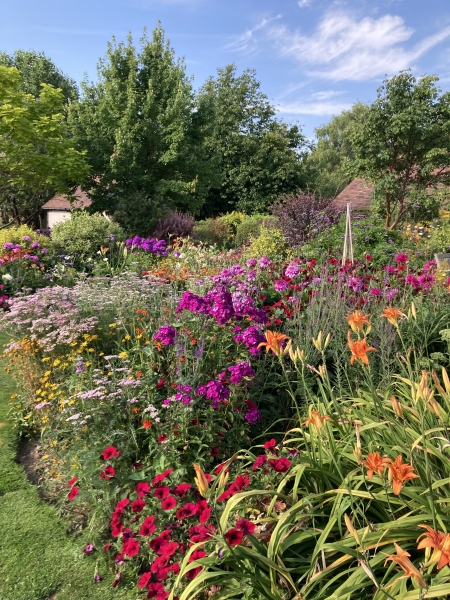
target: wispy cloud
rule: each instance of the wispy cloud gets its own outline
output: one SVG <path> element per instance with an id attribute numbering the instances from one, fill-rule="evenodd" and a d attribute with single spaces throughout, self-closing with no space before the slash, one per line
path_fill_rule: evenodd
<path id="1" fill-rule="evenodd" d="M 293 115 L 308 115 L 323 116 L 339 114 L 344 110 L 349 110 L 353 104 L 349 103 L 343 103 L 323 102 L 317 101 L 319 102 L 304 102 L 285 104 L 281 104 L 277 106 L 278 113 Z"/>
<path id="2" fill-rule="evenodd" d="M 320 22 L 316 30 L 310 36 L 299 31 L 294 31 L 283 25 L 272 24 L 266 33 L 276 45 L 281 56 L 291 57 L 297 62 L 306 66 L 309 75 L 318 76 L 332 80 L 365 80 L 399 71 L 413 65 L 415 61 L 435 46 L 450 37 L 450 26 L 423 39 L 410 49 L 406 49 L 403 44 L 409 40 L 415 31 L 406 25 L 401 17 L 389 14 L 376 18 L 365 17 L 359 20 L 346 12 L 328 12 Z"/>
<path id="3" fill-rule="evenodd" d="M 345 91 L 339 91 L 329 90 L 327 91 L 322 91 L 314 93 L 311 94 L 313 98 L 315 98 L 318 100 L 328 100 L 334 97 L 339 96 L 345 94 Z"/>
<path id="4" fill-rule="evenodd" d="M 302 8 L 309 6 L 312 2 L 312 0 L 298 0 L 298 5 L 301 9 Z"/>
<path id="5" fill-rule="evenodd" d="M 230 50 L 248 54 L 258 52 L 258 40 L 255 34 L 266 27 L 270 23 L 283 17 L 279 13 L 277 16 L 270 18 L 263 18 L 258 24 L 252 28 L 248 29 L 242 34 L 233 37 L 229 43 L 225 47 L 226 50 Z"/>

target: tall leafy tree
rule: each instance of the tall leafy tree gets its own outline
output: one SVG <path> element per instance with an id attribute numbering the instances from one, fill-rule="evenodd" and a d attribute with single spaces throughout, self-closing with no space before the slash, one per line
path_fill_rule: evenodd
<path id="1" fill-rule="evenodd" d="M 214 132 L 209 141 L 209 156 L 220 158 L 220 184 L 212 187 L 205 203 L 204 214 L 210 216 L 235 209 L 250 213 L 266 211 L 279 194 L 288 192 L 304 184 L 304 170 L 303 165 L 306 147 L 305 139 L 297 125 L 290 126 L 276 119 L 276 110 L 262 91 L 254 70 L 248 69 L 238 77 L 235 64 L 218 69 L 217 77 L 209 78 L 200 91 L 200 98 L 209 99 L 213 102 L 215 109 Z"/>
<path id="2" fill-rule="evenodd" d="M 93 167 L 91 176 L 85 184 L 93 199 L 93 209 L 111 211 L 126 228 L 145 234 L 150 233 L 161 210 L 168 207 L 196 213 L 200 210 L 214 175 L 214 160 L 207 160 L 205 142 L 212 120 L 211 104 L 207 98 L 196 102 L 191 81 L 186 75 L 184 61 L 175 59 L 174 52 L 165 38 L 162 27 L 158 25 L 149 41 L 144 32 L 139 51 L 135 48 L 130 35 L 126 43 L 109 42 L 106 55 L 98 64 L 98 82 L 84 81 L 82 85 L 82 99 L 69 110 L 78 146 L 86 149 L 89 161 Z"/>
<path id="3" fill-rule="evenodd" d="M 74 80 L 65 74 L 54 64 L 52 60 L 43 53 L 32 50 L 27 51 L 18 49 L 11 56 L 5 52 L 0 52 L 0 65 L 17 68 L 20 72 L 21 76 L 20 91 L 30 94 L 37 98 L 40 96 L 42 83 L 46 83 L 62 90 L 63 96 L 66 102 L 76 100 L 78 96 L 78 89 Z"/>
<path id="4" fill-rule="evenodd" d="M 310 170 L 310 186 L 327 199 L 340 193 L 350 182 L 352 177 L 348 172 L 347 161 L 353 161 L 355 157 L 352 145 L 351 137 L 353 130 L 361 124 L 368 109 L 368 105 L 358 102 L 349 110 L 342 111 L 339 115 L 333 116 L 329 122 L 315 129 L 316 141 L 314 149 L 308 157 L 307 164 Z"/>
<path id="5" fill-rule="evenodd" d="M 351 174 L 364 178 L 374 186 L 374 199 L 384 215 L 386 227 L 393 229 L 409 213 L 421 208 L 428 210 L 436 208 L 438 196 L 429 192 L 443 185 L 450 186 L 450 93 L 442 93 L 436 85 L 438 77 L 429 75 L 418 80 L 407 70 L 383 83 L 378 90 L 377 99 L 369 108 L 361 125 L 353 130 L 351 138 L 355 159 L 350 168 Z"/>
<path id="6" fill-rule="evenodd" d="M 41 204 L 41 194 L 50 188 L 61 193 L 68 193 L 72 185 L 87 175 L 89 168 L 83 153 L 75 149 L 68 135 L 68 128 L 64 113 L 64 100 L 62 91 L 47 84 L 42 84 L 40 94 L 38 98 L 20 91 L 21 79 L 19 71 L 13 67 L 0 66 L 0 210 L 3 224 L 7 224 L 11 221 L 17 224 L 31 221 L 39 212 Z"/>

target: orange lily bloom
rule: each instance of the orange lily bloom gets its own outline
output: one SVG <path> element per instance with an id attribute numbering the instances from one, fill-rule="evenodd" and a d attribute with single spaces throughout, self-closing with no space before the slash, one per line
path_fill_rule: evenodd
<path id="1" fill-rule="evenodd" d="M 389 479 L 392 483 L 393 491 L 395 495 L 399 495 L 403 486 L 403 482 L 412 479 L 420 477 L 415 473 L 412 465 L 402 463 L 402 456 L 398 455 L 394 462 L 392 459 L 387 459 L 387 467 L 389 470 Z"/>
<path id="2" fill-rule="evenodd" d="M 370 331 L 370 322 L 368 318 L 369 315 L 364 315 L 361 311 L 357 310 L 351 314 L 347 317 L 348 323 L 352 330 L 356 333 L 363 331 L 364 327 L 364 323 L 368 325 L 368 331 Z"/>
<path id="3" fill-rule="evenodd" d="M 385 566 L 388 561 L 392 561 L 399 565 L 405 572 L 404 576 L 400 577 L 400 579 L 405 579 L 410 577 L 414 580 L 416 584 L 422 588 L 427 588 L 426 583 L 421 573 L 420 572 L 409 559 L 410 554 L 402 549 L 398 544 L 394 543 L 396 554 L 388 555 L 385 562 Z"/>
<path id="4" fill-rule="evenodd" d="M 257 347 L 266 346 L 266 354 L 270 349 L 277 357 L 281 356 L 283 349 L 281 343 L 286 340 L 291 339 L 287 335 L 277 332 L 266 330 L 265 335 L 267 342 L 261 342 Z"/>
<path id="5" fill-rule="evenodd" d="M 372 351 L 376 351 L 376 348 L 367 346 L 366 337 L 361 340 L 353 341 L 351 332 L 349 330 L 348 335 L 348 345 L 351 351 L 352 355 L 350 359 L 351 366 L 353 365 L 355 360 L 361 360 L 364 364 L 369 365 L 369 361 L 368 359 L 367 352 Z"/>
<path id="6" fill-rule="evenodd" d="M 323 424 L 327 421 L 331 422 L 332 420 L 329 415 L 321 415 L 319 411 L 313 410 L 311 412 L 311 416 L 304 421 L 304 425 L 307 426 L 312 425 L 319 432 L 323 426 Z"/>
<path id="7" fill-rule="evenodd" d="M 427 525 L 422 524 L 418 526 L 424 528 L 428 531 L 420 535 L 417 541 L 423 538 L 418 545 L 418 549 L 428 548 L 432 548 L 434 551 L 430 561 L 438 563 L 437 567 L 440 569 L 450 563 L 450 534 L 444 534 L 446 533 L 436 531 Z"/>
<path id="8" fill-rule="evenodd" d="M 397 309 L 392 307 L 389 307 L 385 308 L 382 315 L 380 316 L 387 318 L 390 323 L 396 327 L 398 327 L 398 319 L 401 317 L 406 317 L 406 315 Z"/>
<path id="9" fill-rule="evenodd" d="M 366 460 L 363 464 L 368 470 L 367 475 L 368 479 L 371 481 L 375 472 L 381 476 L 386 468 L 388 459 L 385 457 L 381 457 L 378 451 L 368 454 Z"/>
<path id="10" fill-rule="evenodd" d="M 208 497 L 209 488 L 209 484 L 204 472 L 198 464 L 193 465 L 196 475 L 197 476 L 193 478 L 197 486 L 198 490 L 203 497 Z"/>

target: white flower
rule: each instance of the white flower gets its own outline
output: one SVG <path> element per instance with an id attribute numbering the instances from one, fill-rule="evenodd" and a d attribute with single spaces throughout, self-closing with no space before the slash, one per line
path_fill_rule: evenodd
<path id="1" fill-rule="evenodd" d="M 3 274 L 2 277 L 3 281 L 10 281 L 14 278 L 9 274 Z"/>

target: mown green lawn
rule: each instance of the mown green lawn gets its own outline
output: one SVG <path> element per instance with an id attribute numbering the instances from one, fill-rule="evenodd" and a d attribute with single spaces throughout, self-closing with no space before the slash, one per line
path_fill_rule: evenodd
<path id="1" fill-rule="evenodd" d="M 60 518 L 55 508 L 40 500 L 35 487 L 29 484 L 23 470 L 15 461 L 17 449 L 17 437 L 8 422 L 8 412 L 12 394 L 17 391 L 12 377 L 4 372 L 4 366 L 0 360 L 0 552 L 0 600 L 134 600 L 143 596 L 136 590 L 112 589 L 113 574 L 108 572 L 109 566 L 100 551 L 88 556 L 83 555 L 83 549 L 87 539 L 75 539 L 67 534 L 65 522 Z M 93 580 L 97 561 L 103 581 L 94 585 Z M 6 336 L 0 334 L 0 349 L 7 340 Z"/>

